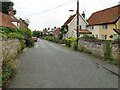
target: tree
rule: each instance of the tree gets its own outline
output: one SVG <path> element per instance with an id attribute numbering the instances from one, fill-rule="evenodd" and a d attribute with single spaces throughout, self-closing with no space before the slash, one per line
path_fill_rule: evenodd
<path id="1" fill-rule="evenodd" d="M 0 1 L 0 7 L 2 7 L 2 10 L 0 12 L 7 14 L 9 14 L 9 9 L 13 7 L 14 5 L 14 3 L 8 0 L 6 1 L 7 0 L 3 1 Z M 15 16 L 16 13 L 16 10 L 13 10 Z"/>
<path id="2" fill-rule="evenodd" d="M 20 19 L 28 28 L 29 24 L 26 20 L 25 20 L 21 18 Z"/>
<path id="3" fill-rule="evenodd" d="M 43 33 L 40 31 L 33 31 L 33 37 L 37 37 L 40 38 L 38 37 L 43 36 Z"/>

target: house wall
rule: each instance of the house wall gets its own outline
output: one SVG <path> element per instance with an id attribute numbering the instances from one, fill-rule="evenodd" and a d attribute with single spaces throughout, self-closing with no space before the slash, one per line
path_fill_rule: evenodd
<path id="1" fill-rule="evenodd" d="M 73 30 L 77 28 L 77 17 L 75 15 L 75 17 L 68 26 L 68 38 L 72 38 L 77 37 L 76 34 L 77 33 Z M 84 20 L 83 17 L 79 16 L 79 23 L 80 21 L 79 26 L 81 25 L 81 29 L 86 29 L 87 24 Z"/>
<path id="2" fill-rule="evenodd" d="M 99 39 L 100 37 L 99 33 L 100 29 L 99 25 L 94 25 L 94 29 L 90 28 L 92 27 L 90 26 L 89 25 L 87 29 L 92 32 L 92 35 L 94 35 L 95 38 L 97 34 Z"/>
<path id="3" fill-rule="evenodd" d="M 112 29 L 116 27 L 115 24 L 108 24 L 108 28 L 107 29 L 103 29 L 102 26 L 104 25 L 99 25 L 100 29 L 99 36 L 101 36 L 97 39 L 102 39 L 102 35 L 107 35 L 107 39 L 105 40 L 113 40 L 113 38 L 110 38 L 111 35 L 116 34 L 118 34 Z"/>
<path id="4" fill-rule="evenodd" d="M 118 29 L 120 29 L 120 17 L 117 23 L 116 22 L 117 28 Z"/>

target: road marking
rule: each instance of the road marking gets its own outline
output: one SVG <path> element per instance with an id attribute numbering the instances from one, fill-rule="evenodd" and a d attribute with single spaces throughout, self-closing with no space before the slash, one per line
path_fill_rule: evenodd
<path id="1" fill-rule="evenodd" d="M 36 45 L 35 48 L 36 48 L 40 45 Z"/>

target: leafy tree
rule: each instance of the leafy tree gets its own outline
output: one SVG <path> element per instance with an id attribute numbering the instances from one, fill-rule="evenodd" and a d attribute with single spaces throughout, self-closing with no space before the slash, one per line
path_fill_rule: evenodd
<path id="1" fill-rule="evenodd" d="M 29 24 L 28 22 L 27 24 L 27 21 L 21 18 L 20 19 L 28 28 Z"/>
<path id="2" fill-rule="evenodd" d="M 2 7 L 2 10 L 0 12 L 7 14 L 9 14 L 9 10 L 11 6 L 12 8 L 14 5 L 14 3 L 8 0 L 7 2 L 3 1 L 0 1 L 0 7 Z M 16 13 L 16 10 L 13 11 L 15 16 Z"/>
<path id="3" fill-rule="evenodd" d="M 40 38 L 38 37 L 43 36 L 42 32 L 40 31 L 33 31 L 33 37 L 37 37 Z"/>

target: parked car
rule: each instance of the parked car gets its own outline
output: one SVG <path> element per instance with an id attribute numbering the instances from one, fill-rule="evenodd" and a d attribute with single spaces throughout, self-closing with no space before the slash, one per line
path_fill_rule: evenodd
<path id="1" fill-rule="evenodd" d="M 33 37 L 33 39 L 36 43 L 38 39 L 37 37 Z"/>

